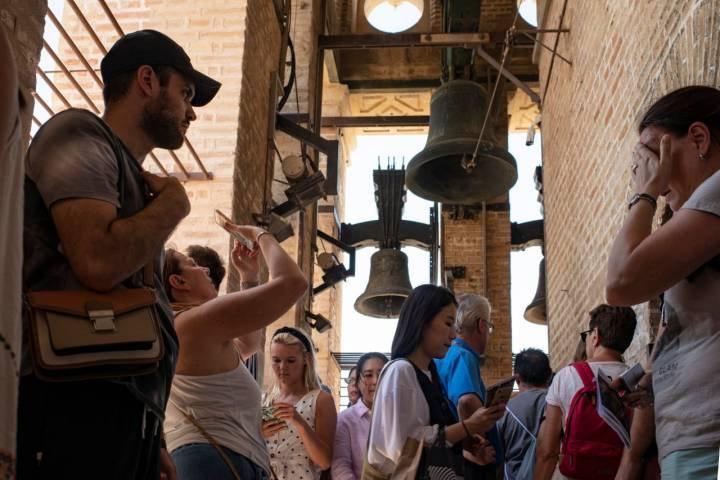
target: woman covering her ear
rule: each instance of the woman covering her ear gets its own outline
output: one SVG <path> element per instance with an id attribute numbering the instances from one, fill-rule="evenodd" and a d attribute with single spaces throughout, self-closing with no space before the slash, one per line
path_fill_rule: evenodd
<path id="1" fill-rule="evenodd" d="M 652 384 L 654 392 L 655 425 L 663 478 L 717 479 L 719 450 L 720 444 L 720 377 L 717 373 L 720 368 L 720 252 L 720 89 L 703 86 L 690 86 L 669 93 L 653 104 L 645 114 L 638 127 L 639 138 L 634 150 L 630 167 L 635 192 L 626 208 L 625 222 L 613 245 L 609 258 L 606 291 L 608 304 L 628 306 L 644 303 L 664 293 L 663 316 L 664 331 L 656 342 L 652 357 Z M 653 232 L 653 224 L 660 195 L 674 212 L 672 218 Z M 652 428 L 641 430 L 646 438 L 631 440 L 632 445 L 649 444 Z M 635 419 L 646 414 L 650 409 L 636 411 Z M 634 451 L 632 457 L 641 460 L 643 452 Z"/>
<path id="2" fill-rule="evenodd" d="M 252 251 L 236 242 L 231 255 L 231 262 L 240 274 L 242 290 L 219 297 L 206 268 L 198 266 L 192 259 L 172 249 L 167 250 L 163 275 L 166 292 L 176 307 L 175 328 L 180 341 L 180 353 L 167 409 L 164 430 L 169 451 L 176 466 L 179 480 L 214 479 L 270 479 L 270 465 L 261 430 L 262 407 L 260 387 L 243 363 L 259 348 L 261 330 L 285 313 L 307 289 L 307 283 L 301 270 L 279 245 L 272 235 L 260 228 L 248 226 L 231 226 L 254 243 L 256 248 Z M 258 285 L 261 260 L 264 256 L 271 280 L 262 285 Z"/>
<path id="3" fill-rule="evenodd" d="M 279 480 L 302 480 L 319 479 L 322 471 L 329 468 L 332 460 L 333 441 L 336 425 L 336 413 L 334 400 L 331 395 L 320 390 L 320 383 L 315 370 L 315 356 L 312 342 L 309 337 L 299 330 L 291 327 L 283 327 L 273 334 L 271 346 L 271 361 L 275 382 L 266 402 L 274 418 L 264 422 L 262 429 L 271 458 L 270 462 Z"/>

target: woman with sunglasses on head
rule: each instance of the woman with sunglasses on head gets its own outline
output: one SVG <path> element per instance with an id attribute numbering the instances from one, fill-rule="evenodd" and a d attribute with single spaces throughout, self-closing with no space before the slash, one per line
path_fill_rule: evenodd
<path id="1" fill-rule="evenodd" d="M 363 464 L 366 452 L 371 420 L 371 414 L 377 383 L 381 370 L 388 361 L 386 356 L 378 352 L 370 352 L 361 356 L 356 364 L 357 382 L 360 394 L 357 402 L 353 405 L 339 414 L 334 442 L 332 469 L 332 480 L 357 480 L 361 478 Z"/>
<path id="2" fill-rule="evenodd" d="M 365 469 L 375 478 L 389 478 L 400 475 L 404 460 L 408 460 L 416 478 L 451 478 L 462 474 L 461 441 L 476 434 L 488 431 L 503 414 L 504 405 L 477 409 L 467 420 L 459 421 L 454 416 L 442 387 L 433 358 L 444 358 L 455 337 L 455 320 L 457 303 L 453 294 L 445 288 L 432 285 L 423 285 L 414 289 L 403 304 L 392 345 L 392 360 L 383 371 L 374 400 L 369 444 Z M 419 464 L 402 455 L 410 450 L 416 450 L 419 443 L 423 444 Z"/>
<path id="3" fill-rule="evenodd" d="M 652 359 L 652 385 L 654 392 L 655 425 L 663 478 L 717 479 L 720 443 L 720 403 L 716 398 L 720 388 L 720 356 L 720 225 L 720 90 L 707 86 L 689 86 L 671 92 L 659 99 L 647 110 L 638 126 L 639 137 L 633 153 L 630 167 L 635 192 L 628 205 L 627 215 L 610 253 L 605 294 L 609 303 L 628 306 L 646 302 L 663 294 L 663 332 L 656 341 Z M 671 219 L 653 232 L 657 201 L 661 195 L 674 213 Z M 635 452 L 638 459 L 643 452 Z"/>
<path id="4" fill-rule="evenodd" d="M 180 342 L 180 353 L 167 408 L 164 429 L 168 449 L 175 464 L 179 480 L 220 479 L 270 479 L 270 465 L 261 430 L 262 401 L 260 387 L 243 363 L 259 348 L 261 329 L 274 321 L 287 311 L 307 289 L 307 283 L 302 272 L 269 233 L 257 227 L 231 226 L 256 244 L 253 252 L 236 242 L 230 259 L 240 275 L 242 290 L 219 297 L 206 268 L 198 266 L 192 259 L 172 249 L 167 249 L 163 275 L 166 292 L 176 308 L 175 326 Z M 271 279 L 263 285 L 258 285 L 260 264 L 264 256 Z"/>
<path id="5" fill-rule="evenodd" d="M 322 390 L 316 371 L 315 353 L 312 342 L 306 334 L 292 327 L 282 327 L 273 334 L 271 342 L 271 361 L 275 382 L 265 403 L 271 411 L 273 418 L 263 422 L 262 429 L 270 456 L 270 463 L 279 480 L 302 480 L 319 479 L 322 471 L 331 467 L 333 440 L 336 426 L 336 412 L 334 400 L 331 395 Z"/>

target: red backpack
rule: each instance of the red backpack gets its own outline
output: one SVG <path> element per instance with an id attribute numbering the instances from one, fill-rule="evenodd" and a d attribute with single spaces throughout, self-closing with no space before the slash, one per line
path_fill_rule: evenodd
<path id="1" fill-rule="evenodd" d="M 596 389 L 595 376 L 587 362 L 578 362 L 572 364 L 582 380 L 584 385 L 574 396 L 571 402 L 565 428 L 561 451 L 563 456 L 559 469 L 562 474 L 573 479 L 584 480 L 613 480 L 619 467 L 624 447 L 623 442 L 615 431 L 597 414 L 596 405 Z"/>

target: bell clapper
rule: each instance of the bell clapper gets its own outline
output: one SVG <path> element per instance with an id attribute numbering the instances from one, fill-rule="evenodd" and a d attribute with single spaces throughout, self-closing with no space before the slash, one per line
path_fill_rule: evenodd
<path id="1" fill-rule="evenodd" d="M 463 169 L 464 169 L 466 173 L 470 174 L 475 167 L 476 163 L 475 155 L 463 154 L 461 161 L 461 165 Z"/>

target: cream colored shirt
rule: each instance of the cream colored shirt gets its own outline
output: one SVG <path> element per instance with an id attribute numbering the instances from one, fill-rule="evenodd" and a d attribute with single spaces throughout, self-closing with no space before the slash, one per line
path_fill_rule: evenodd
<path id="1" fill-rule="evenodd" d="M 0 271 L 2 275 L 0 283 L 0 370 L 0 453 L 14 457 L 16 440 L 16 414 L 19 366 L 21 353 L 21 300 L 22 264 L 23 192 L 24 164 L 22 159 L 21 123 L 18 115 L 11 135 L 0 143 Z"/>
<path id="2" fill-rule="evenodd" d="M 270 478 L 269 460 L 261 430 L 262 412 L 260 387 L 239 358 L 239 365 L 231 371 L 212 375 L 196 376 L 176 374 L 173 381 L 170 397 L 166 412 L 164 431 L 169 452 L 189 443 L 210 443 L 184 415 L 179 409 L 194 416 L 197 422 L 221 445 L 245 457 L 266 471 Z"/>

